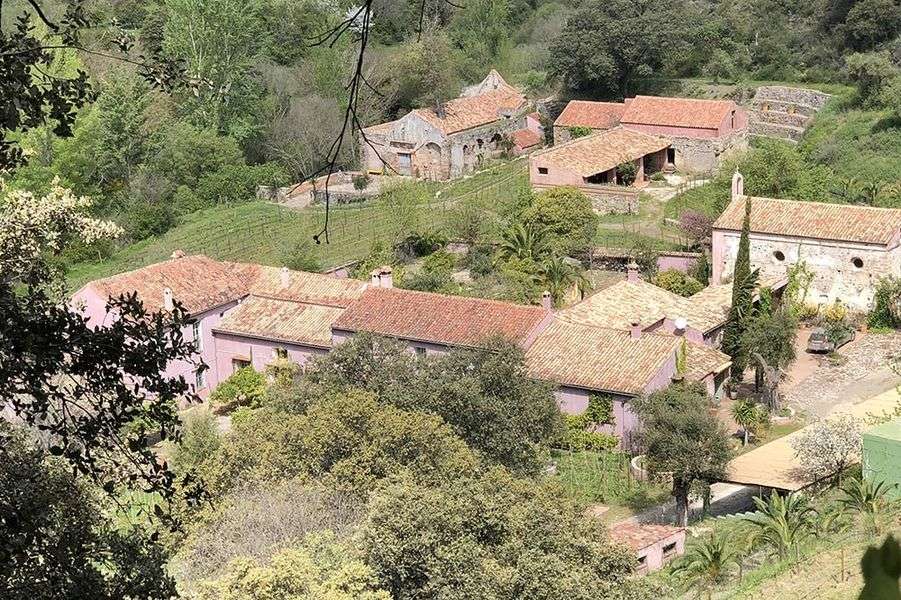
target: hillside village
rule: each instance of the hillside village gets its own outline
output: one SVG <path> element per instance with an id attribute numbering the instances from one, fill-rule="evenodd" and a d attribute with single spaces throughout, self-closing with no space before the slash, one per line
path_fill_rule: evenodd
<path id="1" fill-rule="evenodd" d="M 0 3 L 0 92 L 8 117 L 0 126 L 0 501 L 0 598 L 429 600 L 433 599 L 896 598 L 901 527 L 901 221 L 901 7 L 873 0 L 801 10 L 800 38 L 760 14 L 784 10 L 754 6 L 752 37 L 719 6 L 659 7 L 654 28 L 627 5 L 538 3 L 434 7 L 296 5 L 277 1 L 164 2 L 100 4 L 88 12 L 53 1 Z M 692 25 L 705 16 L 734 47 Z"/>

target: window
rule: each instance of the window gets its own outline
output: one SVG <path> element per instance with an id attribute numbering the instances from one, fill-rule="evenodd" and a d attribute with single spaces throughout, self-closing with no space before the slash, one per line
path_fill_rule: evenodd
<path id="1" fill-rule="evenodd" d="M 773 256 L 775 260 L 779 262 L 783 262 L 785 260 L 785 256 L 783 252 L 778 250 L 773 252 Z"/>
<path id="2" fill-rule="evenodd" d="M 676 548 L 676 542 L 671 542 L 673 543 L 668 544 L 663 547 L 663 557 L 668 558 L 675 554 Z"/>
<path id="3" fill-rule="evenodd" d="M 647 568 L 647 557 L 645 556 L 639 556 L 638 559 L 638 566 L 637 571 L 642 572 Z"/>
<path id="4" fill-rule="evenodd" d="M 277 359 L 288 359 L 288 352 L 285 348 L 277 347 L 273 349 L 273 357 Z"/>
<path id="5" fill-rule="evenodd" d="M 548 173 L 548 168 L 546 167 L 538 167 L 538 173 L 541 175 L 547 175 Z"/>
<path id="6" fill-rule="evenodd" d="M 233 358 L 232 361 L 232 371 L 233 373 L 243 368 L 250 366 L 250 361 L 245 359 L 239 358 Z"/>
<path id="7" fill-rule="evenodd" d="M 859 269 L 863 268 L 864 264 L 862 259 L 858 257 L 853 257 L 855 258 L 852 258 L 851 262 L 854 267 L 854 268 Z"/>
<path id="8" fill-rule="evenodd" d="M 426 348 L 420 346 L 416 346 L 415 348 L 415 352 L 417 356 L 425 356 L 426 354 Z"/>
<path id="9" fill-rule="evenodd" d="M 195 387 L 197 390 L 206 388 L 205 372 L 202 370 L 197 370 L 195 373 Z"/>
<path id="10" fill-rule="evenodd" d="M 199 353 L 203 351 L 203 345 L 201 325 L 200 321 L 196 321 L 192 323 L 192 328 L 193 340 L 195 344 L 196 349 Z"/>

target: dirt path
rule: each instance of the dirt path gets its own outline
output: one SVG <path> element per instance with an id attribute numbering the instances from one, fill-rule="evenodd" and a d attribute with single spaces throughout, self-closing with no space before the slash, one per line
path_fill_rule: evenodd
<path id="1" fill-rule="evenodd" d="M 744 512 L 754 507 L 752 498 L 759 493 L 758 487 L 726 483 L 716 483 L 711 486 L 711 504 L 708 514 L 712 516 L 721 516 Z M 645 510 L 628 519 L 640 523 L 674 523 L 676 518 L 676 508 L 674 500 L 670 500 L 662 504 Z M 703 505 L 702 500 L 698 499 L 690 502 L 689 511 L 689 522 L 701 516 Z"/>

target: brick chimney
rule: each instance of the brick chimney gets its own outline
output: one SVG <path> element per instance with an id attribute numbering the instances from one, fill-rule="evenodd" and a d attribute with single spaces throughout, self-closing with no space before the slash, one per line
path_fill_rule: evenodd
<path id="1" fill-rule="evenodd" d="M 168 287 L 165 287 L 163 294 L 163 306 L 166 311 L 172 311 L 174 308 L 174 302 L 172 290 Z"/>
<path id="2" fill-rule="evenodd" d="M 632 282 L 636 282 L 640 280 L 639 271 L 639 266 L 633 259 L 627 266 L 627 281 Z"/>
<path id="3" fill-rule="evenodd" d="M 280 279 L 281 287 L 286 288 L 290 285 L 290 274 L 289 269 L 285 266 L 283 266 L 280 271 Z"/>
<path id="4" fill-rule="evenodd" d="M 542 294 L 541 303 L 542 307 L 549 311 L 553 310 L 553 302 L 552 297 L 549 291 L 545 290 Z"/>
<path id="5" fill-rule="evenodd" d="M 641 325 L 638 319 L 633 319 L 630 324 L 630 337 L 633 339 L 639 339 L 642 334 L 642 330 Z"/>
<path id="6" fill-rule="evenodd" d="M 393 287 L 393 272 L 391 267 L 387 265 L 384 265 L 371 271 L 371 287 L 379 287 L 389 289 Z"/>

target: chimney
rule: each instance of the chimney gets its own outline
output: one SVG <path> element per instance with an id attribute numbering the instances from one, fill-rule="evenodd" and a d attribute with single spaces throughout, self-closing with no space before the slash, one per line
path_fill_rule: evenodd
<path id="1" fill-rule="evenodd" d="M 553 302 L 552 297 L 549 291 L 545 290 L 542 294 L 541 303 L 542 307 L 549 311 L 553 310 Z"/>
<path id="2" fill-rule="evenodd" d="M 744 195 L 743 184 L 743 177 L 737 169 L 732 178 L 731 193 L 731 200 L 736 200 Z"/>
<path id="3" fill-rule="evenodd" d="M 166 311 L 172 311 L 174 308 L 174 303 L 172 291 L 169 287 L 165 287 L 163 294 L 163 306 Z"/>
<path id="4" fill-rule="evenodd" d="M 638 268 L 639 269 L 638 264 L 632 259 L 627 266 L 627 281 L 632 282 L 636 282 L 640 280 Z"/>
<path id="5" fill-rule="evenodd" d="M 687 320 L 683 317 L 677 317 L 674 322 L 674 332 L 676 336 L 683 336 L 687 328 Z"/>
<path id="6" fill-rule="evenodd" d="M 633 320 L 630 324 L 630 337 L 633 339 L 640 339 L 642 332 L 641 324 L 637 319 L 633 319 Z"/>
<path id="7" fill-rule="evenodd" d="M 376 267 L 371 273 L 371 287 L 380 287 L 380 269 Z"/>
<path id="8" fill-rule="evenodd" d="M 391 267 L 387 265 L 383 265 L 379 270 L 380 287 L 384 288 L 393 288 L 393 272 Z"/>
<path id="9" fill-rule="evenodd" d="M 286 288 L 289 286 L 290 280 L 290 276 L 289 269 L 285 266 L 283 266 L 280 271 L 280 277 L 281 287 Z"/>
<path id="10" fill-rule="evenodd" d="M 185 253 L 184 251 L 180 249 L 175 249 L 177 250 L 173 251 L 170 258 L 173 259 L 178 259 L 183 258 L 185 257 Z"/>

